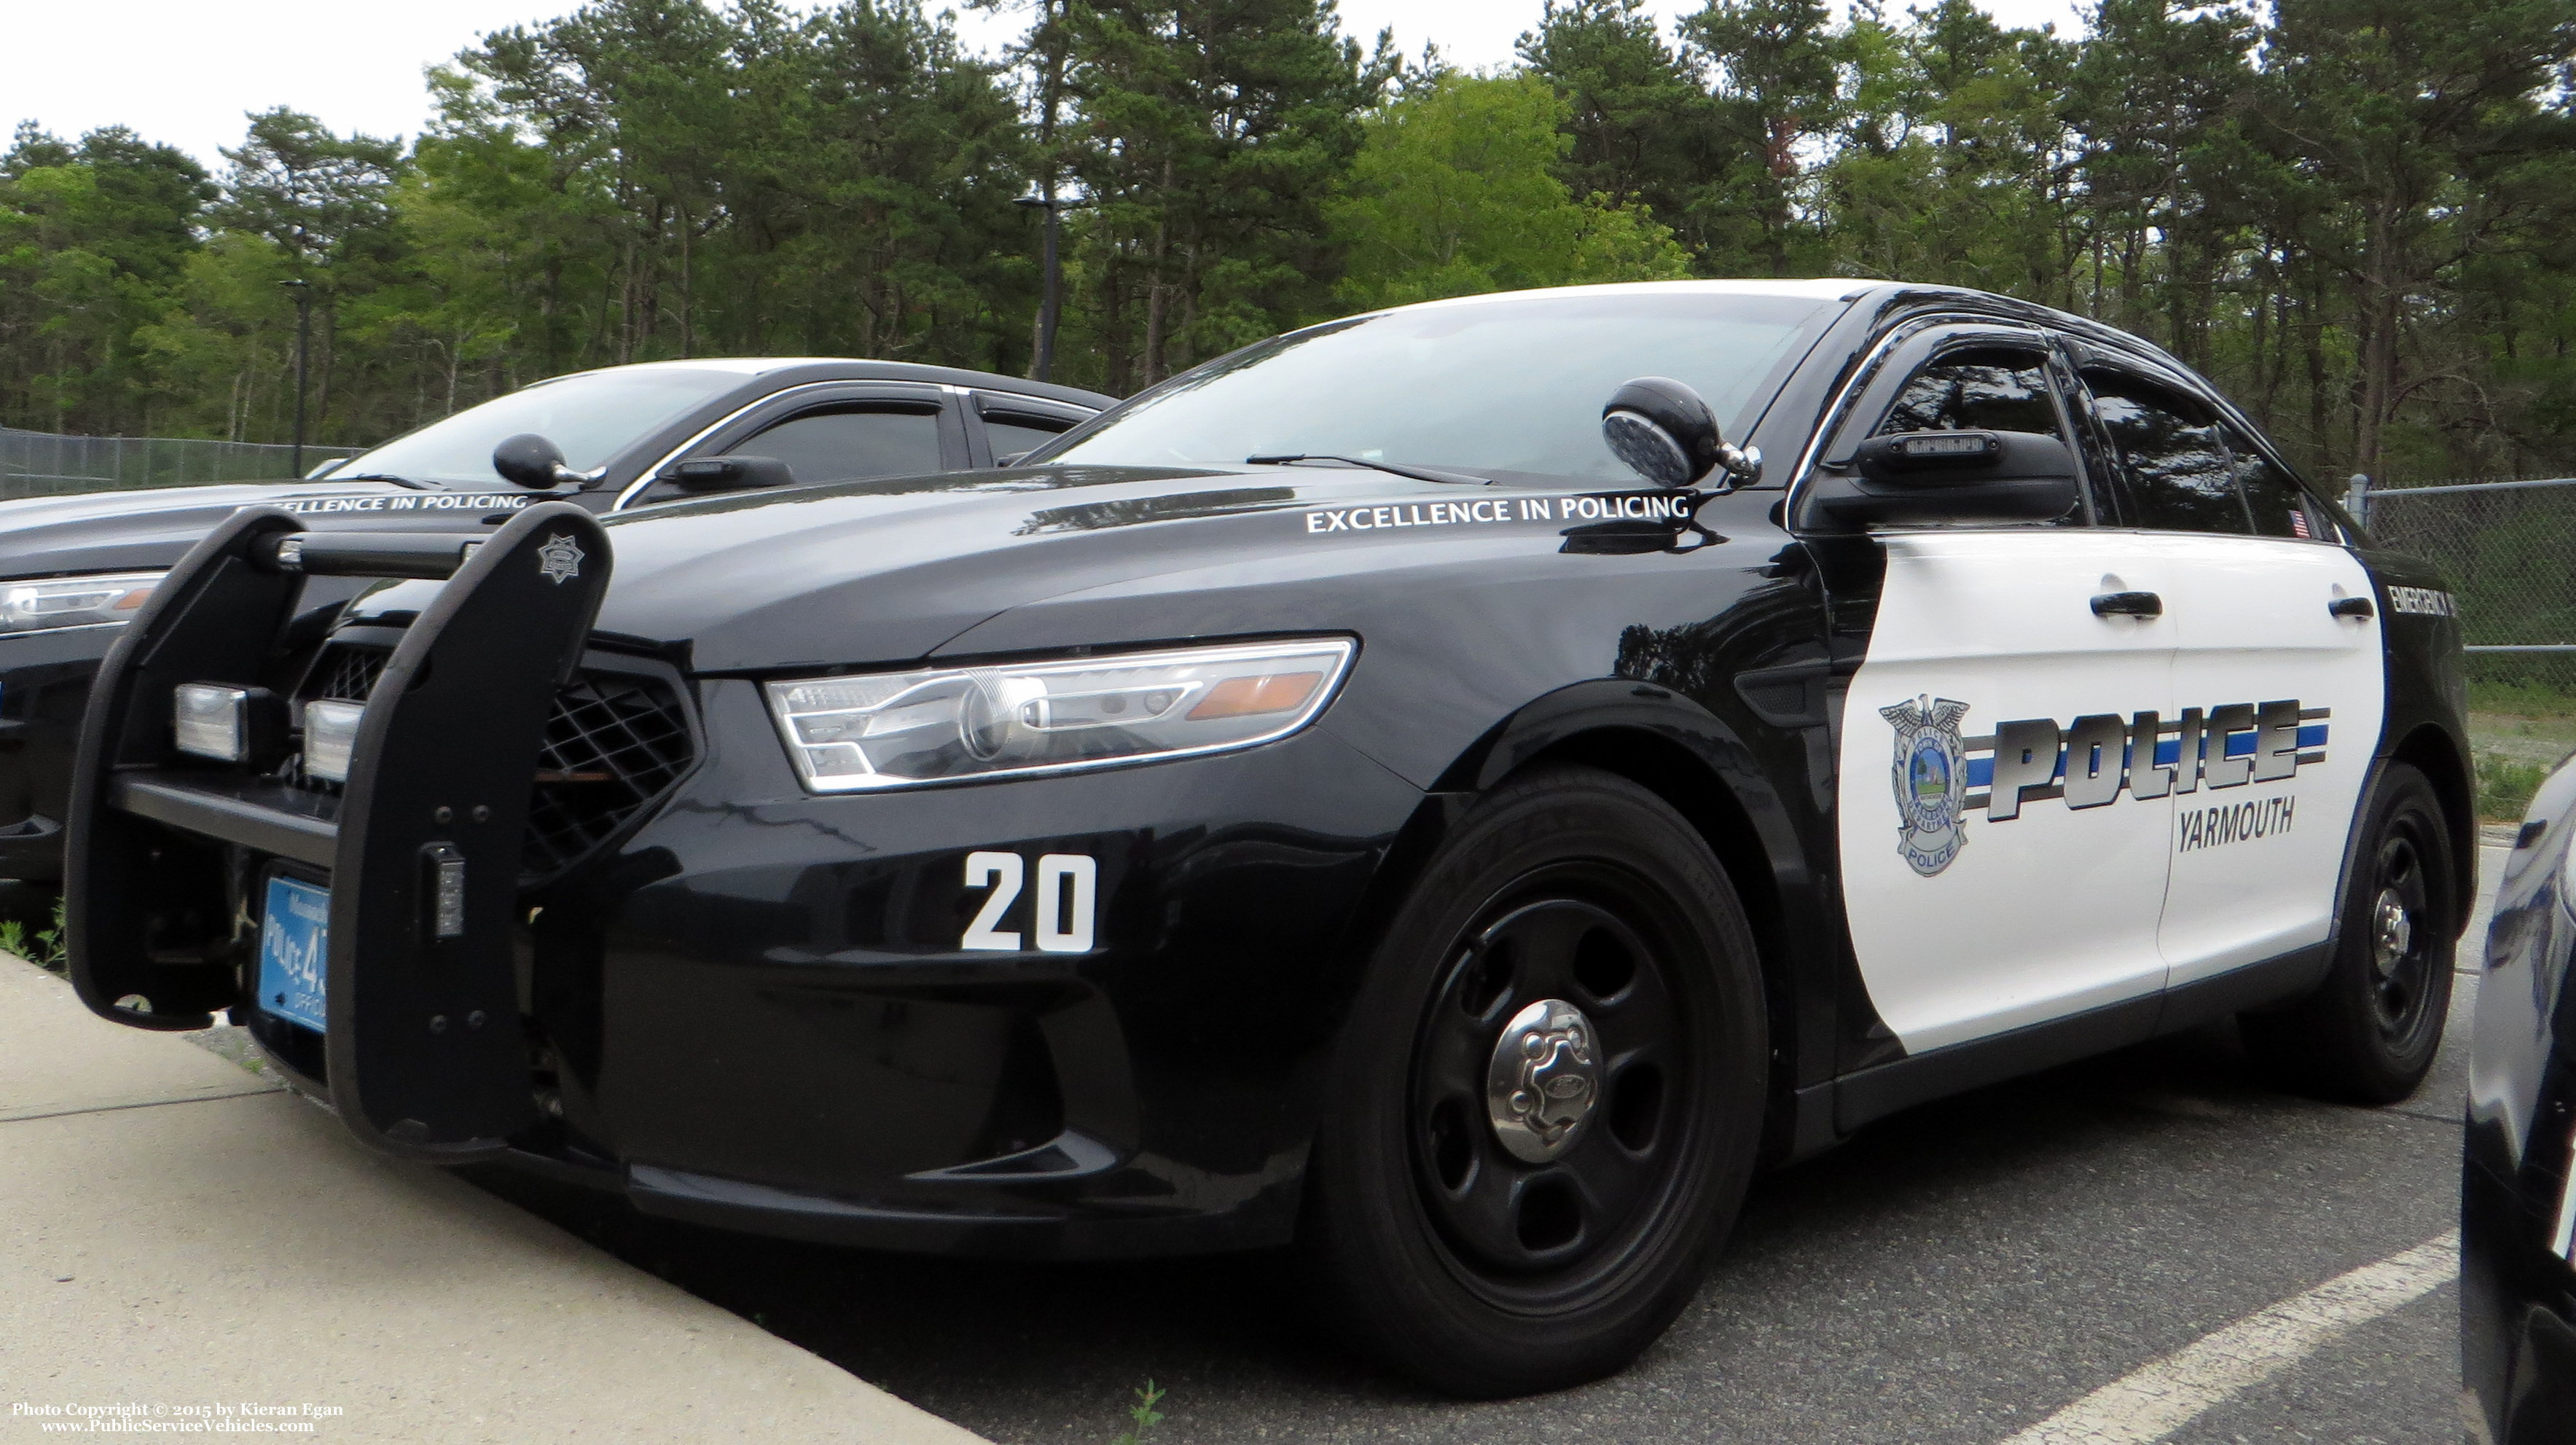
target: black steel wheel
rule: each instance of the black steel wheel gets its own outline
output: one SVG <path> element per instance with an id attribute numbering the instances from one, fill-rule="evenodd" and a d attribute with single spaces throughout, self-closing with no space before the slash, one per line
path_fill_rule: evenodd
<path id="1" fill-rule="evenodd" d="M 2331 969 L 2317 992 L 2287 1008 L 2244 1015 L 2240 1025 L 2255 1061 L 2295 1088 L 2361 1103 L 2388 1104 L 2412 1095 L 2433 1063 L 2446 1025 L 2459 918 L 2451 836 L 2437 796 L 2423 773 L 2406 764 L 2389 764 L 2374 791 L 2346 877 Z"/>
<path id="2" fill-rule="evenodd" d="M 1659 1334 L 1696 1288 L 1700 1262 L 1729 1226 L 1748 1179 L 1762 1114 L 1767 1038 L 1758 963 L 1732 886 L 1689 824 L 1643 788 L 1605 773 L 1552 768 L 1496 790 L 1432 862 L 1393 927 L 1349 1031 L 1337 1075 L 1353 1092 L 1316 1141 L 1303 1239 L 1328 1322 L 1366 1350 L 1430 1385 L 1462 1395 L 1498 1396 L 1557 1388 L 1616 1371 Z"/>

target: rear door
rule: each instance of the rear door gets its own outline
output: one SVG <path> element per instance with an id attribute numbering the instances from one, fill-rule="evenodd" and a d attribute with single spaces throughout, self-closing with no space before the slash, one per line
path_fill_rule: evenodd
<path id="1" fill-rule="evenodd" d="M 1006 466 L 1095 414 L 1080 408 L 1006 392 L 984 391 L 973 394 L 974 425 L 969 428 L 970 445 L 975 448 L 974 466 Z"/>
<path id="2" fill-rule="evenodd" d="M 2327 940 L 2345 846 L 2381 729 L 2385 681 L 2378 617 L 2337 616 L 2328 609 L 2340 598 L 2373 598 L 2369 573 L 2286 469 L 2185 379 L 2142 366 L 2095 359 L 2082 372 L 2105 440 L 2118 459 L 2123 504 L 2142 538 L 2168 550 L 2173 588 L 2163 596 L 2175 636 L 2177 703 L 2159 743 L 2169 758 L 2175 817 L 2160 943 L 2176 987 Z"/>
<path id="3" fill-rule="evenodd" d="M 2179 547 L 2100 525 L 2091 499 L 2076 515 L 2056 524 L 1916 529 L 1878 533 L 1885 571 L 1865 656 L 1849 686 L 1839 751 L 1840 857 L 1852 942 L 1873 1006 L 1909 1052 L 1919 1052 L 2157 993 L 2165 975 L 2156 937 L 2165 888 L 2171 801 L 2122 791 L 2130 727 L 2172 712 L 2173 629 L 2162 617 L 2096 613 L 2096 596 L 2172 591 Z M 1914 339 L 1892 356 L 1822 456 L 1829 467 L 1870 434 L 1967 427 L 2049 433 L 2073 443 L 2065 395 L 2053 383 L 2048 337 L 2031 329 L 1952 327 Z"/>

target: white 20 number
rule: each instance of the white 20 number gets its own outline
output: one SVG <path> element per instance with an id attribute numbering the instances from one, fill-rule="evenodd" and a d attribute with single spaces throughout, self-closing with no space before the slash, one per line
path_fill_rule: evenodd
<path id="1" fill-rule="evenodd" d="M 1088 855 L 1044 854 L 1035 861 L 1035 946 L 1039 951 L 1065 953 L 1089 952 L 1094 946 L 1097 882 L 1096 860 Z M 991 889 L 960 941 L 963 950 L 1021 951 L 1023 933 L 998 927 L 1021 894 L 1025 873 L 1024 859 L 1012 852 L 980 851 L 968 854 L 965 863 L 965 887 Z"/>

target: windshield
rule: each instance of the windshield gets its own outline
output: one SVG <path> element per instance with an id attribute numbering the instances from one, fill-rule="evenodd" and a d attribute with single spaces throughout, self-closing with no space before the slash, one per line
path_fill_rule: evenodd
<path id="1" fill-rule="evenodd" d="M 744 384 L 740 373 L 708 369 L 651 367 L 583 373 L 538 383 L 457 413 L 362 454 L 323 474 L 326 479 L 381 474 L 434 483 L 508 487 L 491 466 L 491 454 L 500 441 L 525 432 L 543 435 L 561 448 L 569 469 L 588 472 L 711 399 Z"/>
<path id="2" fill-rule="evenodd" d="M 1463 470 L 1498 480 L 1557 485 L 1570 480 L 1630 485 L 1639 479 L 1603 442 L 1602 406 L 1623 382 L 1648 374 L 1680 379 L 1708 401 L 1728 438 L 1740 440 L 1820 322 L 1843 303 L 1802 296 L 1606 290 L 1434 305 L 1362 316 L 1272 338 L 1182 375 L 1032 460 L 1040 462 L 1236 466 L 1253 456 L 1303 454 Z"/>

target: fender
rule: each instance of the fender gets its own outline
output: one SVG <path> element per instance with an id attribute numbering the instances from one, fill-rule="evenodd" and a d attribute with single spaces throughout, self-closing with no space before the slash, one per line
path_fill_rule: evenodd
<path id="1" fill-rule="evenodd" d="M 1738 726 L 1683 694 L 1652 683 L 1598 678 L 1548 692 L 1501 721 L 1449 767 L 1438 785 L 1446 794 L 1480 794 L 1522 768 L 1544 759 L 1580 762 L 1628 777 L 1671 803 L 1698 828 L 1736 884 L 1760 949 L 1771 1018 L 1774 1133 L 1764 1152 L 1775 1157 L 1789 1152 L 1790 1100 L 1832 1077 L 1845 1007 L 1837 977 L 1852 968 L 1849 942 L 1831 869 L 1830 817 L 1819 822 L 1820 839 L 1804 839 L 1779 783 L 1762 767 Z"/>

